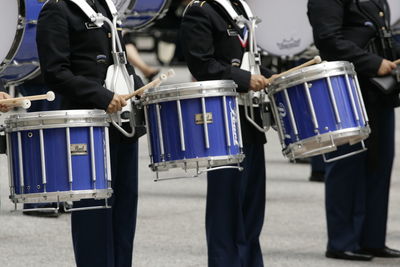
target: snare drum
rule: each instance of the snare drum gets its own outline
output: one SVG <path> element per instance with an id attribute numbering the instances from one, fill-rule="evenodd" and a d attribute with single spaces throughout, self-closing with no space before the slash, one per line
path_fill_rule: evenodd
<path id="1" fill-rule="evenodd" d="M 107 199 L 112 195 L 109 151 L 107 114 L 103 111 L 95 110 L 66 110 L 62 111 L 36 112 L 12 115 L 5 121 L 6 127 L 10 180 L 10 199 L 15 203 L 30 203 L 76 201 L 83 199 Z"/>
<path id="2" fill-rule="evenodd" d="M 248 0 L 247 2 L 256 17 L 259 17 L 262 21 L 260 25 L 258 25 L 256 33 L 257 37 L 257 44 L 265 51 L 272 55 L 279 56 L 293 56 L 300 53 L 308 48 L 313 42 L 313 37 L 312 30 L 307 17 L 307 0 Z M 282 23 L 275 23 L 279 21 Z"/>
<path id="3" fill-rule="evenodd" d="M 283 154 L 292 159 L 318 155 L 333 151 L 340 145 L 357 143 L 367 138 L 370 132 L 367 116 L 358 81 L 353 65 L 348 62 L 338 61 L 336 62 L 327 62 L 294 71 L 282 77 L 276 79 L 268 90 L 277 124 L 279 134 L 283 148 Z"/>
<path id="4" fill-rule="evenodd" d="M 242 144 L 236 88 L 236 84 L 232 81 L 206 81 L 163 86 L 148 90 L 143 97 L 143 101 L 147 126 L 149 150 L 151 162 L 150 166 L 153 171 L 162 171 L 178 167 L 185 169 L 196 169 L 198 174 L 201 168 L 211 169 L 221 165 L 238 164 L 243 160 Z"/>
<path id="5" fill-rule="evenodd" d="M 165 15 L 168 10 L 171 0 L 137 0 L 132 4 L 130 5 L 125 13 L 126 18 L 123 22 L 122 27 L 134 30 L 139 30 L 149 26 L 156 20 L 161 18 Z"/>
<path id="6" fill-rule="evenodd" d="M 9 0 L 0 2 L 0 31 L 2 35 L 0 46 L 0 77 L 7 82 L 19 82 L 35 76 L 39 73 L 39 66 L 37 49 L 36 44 L 36 26 L 39 13 L 45 1 L 41 0 Z"/>

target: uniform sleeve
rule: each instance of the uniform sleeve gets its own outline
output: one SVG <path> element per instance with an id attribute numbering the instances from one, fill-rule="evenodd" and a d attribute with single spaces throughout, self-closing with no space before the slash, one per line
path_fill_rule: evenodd
<path id="1" fill-rule="evenodd" d="M 342 29 L 344 14 L 345 4 L 343 0 L 309 0 L 308 5 L 308 17 L 313 29 L 314 40 L 317 47 L 326 60 L 345 60 L 353 63 L 358 73 L 371 77 L 376 76 L 381 63 L 383 59 L 376 55 L 368 52 L 361 48 L 352 41 L 344 38 Z"/>
<path id="2" fill-rule="evenodd" d="M 37 44 L 41 70 L 45 81 L 48 87 L 61 95 L 74 100 L 76 102 L 89 108 L 96 108 L 106 110 L 113 97 L 114 93 L 103 87 L 100 83 L 82 76 L 74 74 L 71 68 L 70 58 L 71 54 L 71 49 L 69 39 L 69 30 L 68 21 L 66 16 L 66 12 L 62 10 L 62 2 L 53 2 L 49 1 L 44 6 L 39 16 L 37 28 Z"/>
<path id="3" fill-rule="evenodd" d="M 180 34 L 183 49 L 189 69 L 194 77 L 198 80 L 216 80 L 227 79 L 234 80 L 238 85 L 238 91 L 248 91 L 250 83 L 251 74 L 249 72 L 219 61 L 214 56 L 214 51 L 213 26 L 211 20 L 205 11 L 206 7 L 194 6 L 190 7 L 184 17 L 181 25 Z"/>

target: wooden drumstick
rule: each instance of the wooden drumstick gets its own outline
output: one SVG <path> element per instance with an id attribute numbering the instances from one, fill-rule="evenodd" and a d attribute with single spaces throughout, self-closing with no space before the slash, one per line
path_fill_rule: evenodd
<path id="1" fill-rule="evenodd" d="M 17 103 L 11 103 L 1 104 L 5 106 L 6 106 L 10 108 L 21 107 L 21 108 L 26 109 L 30 108 L 31 104 L 31 101 L 26 99 L 25 100 L 21 100 L 16 102 Z"/>
<path id="2" fill-rule="evenodd" d="M 321 63 L 321 57 L 319 56 L 315 56 L 313 59 L 306 62 L 298 66 L 292 68 L 288 70 L 283 72 L 276 75 L 272 78 L 272 77 L 267 79 L 268 81 L 268 83 L 272 83 L 274 80 L 287 74 L 294 71 L 307 67 L 312 65 Z"/>
<path id="3" fill-rule="evenodd" d="M 157 78 L 151 82 L 147 84 L 135 91 L 129 94 L 124 96 L 124 99 L 127 100 L 137 95 L 141 95 L 147 90 L 151 88 L 155 87 L 159 85 L 164 81 L 168 79 L 169 77 L 173 77 L 175 75 L 175 71 L 172 69 L 170 69 L 166 74 L 162 74 Z"/>
<path id="4" fill-rule="evenodd" d="M 399 65 L 400 63 L 400 59 L 398 59 L 393 62 L 393 63 L 397 65 Z"/>
<path id="5" fill-rule="evenodd" d="M 45 100 L 52 101 L 55 99 L 55 95 L 54 92 L 50 91 L 49 90 L 46 94 L 21 97 L 5 99 L 0 100 L 0 104 L 7 105 L 18 105 L 21 101 L 30 100 L 28 101 Z"/>

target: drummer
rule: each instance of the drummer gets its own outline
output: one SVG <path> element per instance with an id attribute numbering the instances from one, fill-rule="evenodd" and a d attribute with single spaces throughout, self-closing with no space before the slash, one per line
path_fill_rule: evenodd
<path id="1" fill-rule="evenodd" d="M 266 185 L 264 151 L 265 135 L 252 126 L 244 117 L 243 107 L 240 107 L 240 111 L 245 158 L 243 164 L 244 170 L 230 169 L 212 171 L 207 174 L 208 181 L 206 215 L 206 231 L 208 250 L 208 267 L 263 267 L 263 259 L 259 241 L 259 237 L 264 221 L 265 199 L 265 189 Z M 188 66 L 193 76 L 198 80 L 221 80 L 225 79 L 234 80 L 238 86 L 238 91 L 243 92 L 263 90 L 267 85 L 267 79 L 272 73 L 266 69 L 262 70 L 263 75 L 253 75 L 248 71 L 240 68 L 244 52 L 249 49 L 245 30 L 238 27 L 231 17 L 227 15 L 220 2 L 231 6 L 237 14 L 247 16 L 241 1 L 237 0 L 225 1 L 191 1 L 183 18 L 181 29 L 181 39 Z M 255 114 L 259 115 L 260 111 L 256 108 Z M 258 122 L 262 119 L 258 117 Z"/>
<path id="2" fill-rule="evenodd" d="M 328 242 L 325 257 L 341 259 L 367 261 L 375 257 L 400 257 L 400 251 L 388 248 L 386 244 L 386 231 L 388 211 L 389 192 L 395 145 L 394 140 L 394 108 L 399 106 L 399 91 L 383 92 L 370 82 L 370 78 L 389 75 L 396 66 L 393 61 L 400 57 L 400 46 L 395 44 L 392 37 L 390 27 L 390 13 L 389 6 L 386 0 L 377 1 L 317 0 L 308 0 L 308 14 L 313 30 L 315 43 L 324 60 L 345 60 L 353 63 L 359 78 L 372 132 L 366 142 L 367 152 L 330 163 L 326 167 L 326 212 L 328 232 Z M 339 147 L 337 154 L 343 154 L 350 151 L 356 145 Z"/>
<path id="3" fill-rule="evenodd" d="M 4 87 L 3 81 L 0 78 L 0 100 L 2 99 L 6 99 L 10 98 L 10 95 L 6 93 L 6 91 Z M 11 108 L 9 106 L 3 105 L 0 104 L 0 111 L 3 112 L 8 112 Z"/>
<path id="4" fill-rule="evenodd" d="M 51 89 L 63 96 L 62 109 L 100 109 L 112 113 L 119 111 L 127 104 L 121 95 L 115 94 L 103 86 L 106 76 L 107 69 L 112 63 L 110 30 L 108 26 L 99 27 L 90 20 L 73 1 L 59 0 L 48 0 L 44 6 L 39 16 L 37 28 L 37 44 L 41 69 L 47 86 Z M 76 263 L 78 267 L 94 266 L 99 267 L 123 267 L 132 265 L 133 242 L 135 231 L 137 211 L 138 181 L 138 145 L 137 138 L 126 138 L 116 128 L 110 127 L 110 156 L 111 160 L 113 196 L 110 200 L 112 208 L 81 211 L 73 212 L 71 218 L 73 244 Z M 89 0 L 87 1 L 96 12 L 112 19 L 111 13 L 105 0 Z M 104 204 L 94 200 L 83 200 L 74 204 L 74 208 L 100 206 Z M 142 82 L 131 66 L 127 65 L 128 72 L 134 75 L 135 87 L 142 87 Z M 123 124 L 123 127 L 130 131 L 129 126 Z"/>

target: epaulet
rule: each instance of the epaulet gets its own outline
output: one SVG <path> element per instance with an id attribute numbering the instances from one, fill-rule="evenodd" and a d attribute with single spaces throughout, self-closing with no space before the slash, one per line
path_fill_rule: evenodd
<path id="1" fill-rule="evenodd" d="M 202 7 L 208 2 L 206 1 L 192 0 L 186 7 L 183 13 L 183 17 L 185 15 L 188 9 L 195 6 L 200 7 Z"/>
<path id="2" fill-rule="evenodd" d="M 51 2 L 53 4 L 57 4 L 63 2 L 63 0 L 47 0 L 44 4 L 44 5 Z"/>
<path id="3" fill-rule="evenodd" d="M 194 0 L 190 2 L 189 5 L 190 6 L 196 6 L 203 7 L 206 2 L 207 1 L 204 1 Z"/>

